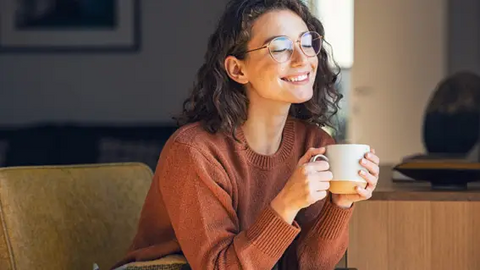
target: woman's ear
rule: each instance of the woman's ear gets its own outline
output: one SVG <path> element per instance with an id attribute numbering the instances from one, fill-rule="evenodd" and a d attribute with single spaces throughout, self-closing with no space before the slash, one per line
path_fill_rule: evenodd
<path id="1" fill-rule="evenodd" d="M 226 72 L 230 78 L 240 84 L 246 84 L 249 82 L 247 74 L 246 74 L 243 61 L 240 60 L 233 56 L 227 56 L 224 63 Z"/>

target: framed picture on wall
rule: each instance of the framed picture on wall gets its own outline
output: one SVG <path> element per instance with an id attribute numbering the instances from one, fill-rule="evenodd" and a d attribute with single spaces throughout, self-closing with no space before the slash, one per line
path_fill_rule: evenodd
<path id="1" fill-rule="evenodd" d="M 0 0 L 0 52 L 92 52 L 137 51 L 140 46 L 140 0 Z"/>

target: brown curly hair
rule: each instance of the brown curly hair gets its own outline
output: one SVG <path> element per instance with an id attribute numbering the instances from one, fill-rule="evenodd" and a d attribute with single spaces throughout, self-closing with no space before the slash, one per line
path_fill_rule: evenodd
<path id="1" fill-rule="evenodd" d="M 321 36 L 325 35 L 323 26 L 319 20 L 313 16 L 306 5 L 299 0 L 231 0 L 227 5 L 226 9 L 219 21 L 215 31 L 210 37 L 204 63 L 198 71 L 191 96 L 183 102 L 183 113 L 176 119 L 179 126 L 200 121 L 205 129 L 212 133 L 223 131 L 234 135 L 236 128 L 243 124 L 247 118 L 247 109 L 249 103 L 244 86 L 234 81 L 228 76 L 224 66 L 224 61 L 227 56 L 231 55 L 243 60 L 246 56 L 247 44 L 250 40 L 252 26 L 257 18 L 266 13 L 273 10 L 291 10 L 304 20 L 309 30 L 318 32 Z M 323 47 L 318 55 L 319 64 L 313 88 L 314 92 L 312 99 L 304 103 L 298 104 L 292 104 L 289 114 L 294 117 L 322 126 L 328 126 L 333 127 L 331 120 L 338 110 L 338 104 L 342 96 L 335 87 L 338 75 L 329 66 L 328 54 Z"/>

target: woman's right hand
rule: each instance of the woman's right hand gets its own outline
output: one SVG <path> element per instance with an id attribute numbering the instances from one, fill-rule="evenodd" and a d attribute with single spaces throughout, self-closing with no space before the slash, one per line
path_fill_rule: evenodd
<path id="1" fill-rule="evenodd" d="M 309 206 L 320 200 L 324 199 L 327 195 L 333 175 L 329 170 L 329 165 L 327 161 L 320 161 L 310 162 L 311 158 L 316 155 L 325 153 L 325 147 L 320 148 L 310 148 L 302 158 L 298 161 L 297 168 L 289 179 L 284 187 L 271 203 L 271 206 L 287 223 L 292 224 L 295 217 L 300 210 Z"/>

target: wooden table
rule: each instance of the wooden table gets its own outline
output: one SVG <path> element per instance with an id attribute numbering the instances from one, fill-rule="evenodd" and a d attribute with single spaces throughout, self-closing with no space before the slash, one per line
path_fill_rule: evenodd
<path id="1" fill-rule="evenodd" d="M 362 270 L 406 270 L 410 269 L 433 270 L 461 270 L 465 269 L 472 270 L 480 269 L 480 182 L 470 183 L 468 190 L 462 191 L 432 191 L 429 183 L 421 182 L 411 182 L 395 183 L 392 179 L 391 167 L 382 167 L 379 184 L 371 199 L 357 204 L 350 226 L 350 243 L 347 256 L 347 265 Z"/>

